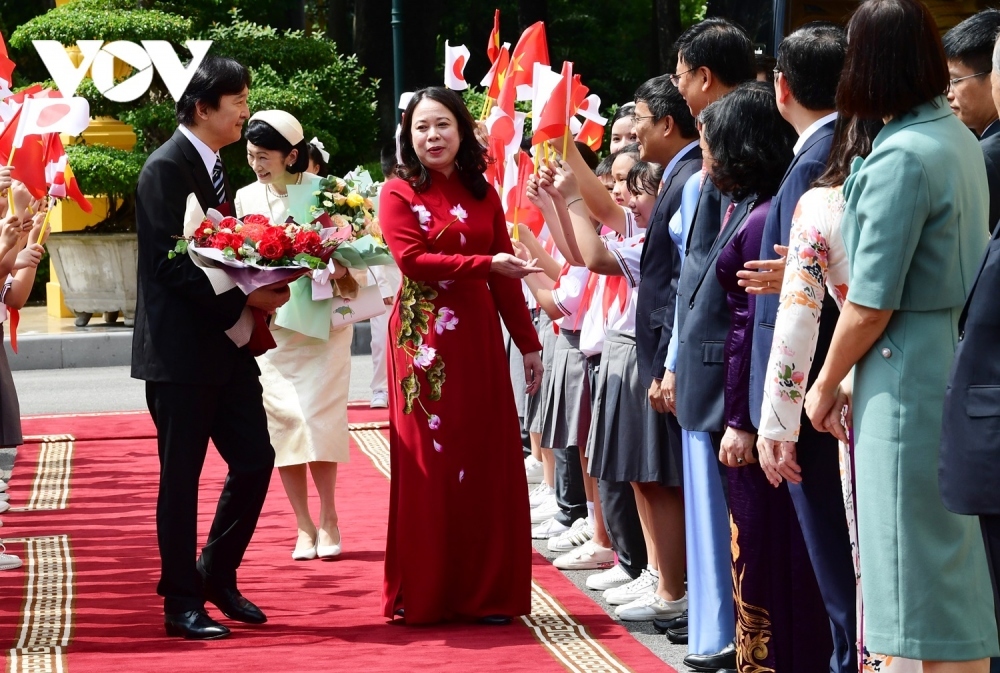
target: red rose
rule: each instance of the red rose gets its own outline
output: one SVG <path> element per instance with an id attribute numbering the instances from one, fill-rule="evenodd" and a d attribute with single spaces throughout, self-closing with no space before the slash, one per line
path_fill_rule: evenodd
<path id="1" fill-rule="evenodd" d="M 305 254 L 315 256 L 321 251 L 322 240 L 319 234 L 314 231 L 300 231 L 294 240 L 292 249 L 295 254 Z"/>
<path id="2" fill-rule="evenodd" d="M 228 229 L 233 230 L 239 222 L 235 217 L 227 216 L 220 221 L 218 225 L 218 229 Z"/>
<path id="3" fill-rule="evenodd" d="M 267 227 L 258 246 L 258 251 L 262 257 L 271 260 L 277 260 L 287 255 L 292 249 L 292 242 L 282 227 L 273 226 Z"/>
<path id="4" fill-rule="evenodd" d="M 243 221 L 244 224 L 252 224 L 271 225 L 270 221 L 268 217 L 260 214 L 249 214 L 244 216 Z"/>
<path id="5" fill-rule="evenodd" d="M 208 245 L 213 248 L 221 250 L 228 248 L 232 248 L 235 253 L 243 243 L 243 239 L 240 235 L 222 232 L 219 232 L 212 235 L 208 241 Z"/>

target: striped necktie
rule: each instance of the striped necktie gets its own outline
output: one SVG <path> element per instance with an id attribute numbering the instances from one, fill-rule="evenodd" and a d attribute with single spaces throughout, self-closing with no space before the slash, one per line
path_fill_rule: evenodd
<path id="1" fill-rule="evenodd" d="M 217 199 L 217 205 L 222 205 L 225 201 L 225 187 L 223 173 L 223 166 L 221 157 L 217 156 L 215 165 L 212 174 L 212 180 L 213 186 Z"/>

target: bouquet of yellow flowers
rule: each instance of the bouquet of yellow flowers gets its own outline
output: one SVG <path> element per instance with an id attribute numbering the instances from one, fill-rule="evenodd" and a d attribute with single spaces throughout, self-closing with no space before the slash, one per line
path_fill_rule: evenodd
<path id="1" fill-rule="evenodd" d="M 326 226 L 332 226 L 340 231 L 338 238 L 353 241 L 379 231 L 377 218 L 374 211 L 373 199 L 378 192 L 378 185 L 374 183 L 369 173 L 359 166 L 342 178 L 334 176 L 323 178 L 315 195 L 319 204 L 312 206 L 312 216 L 316 219 L 330 221 Z"/>

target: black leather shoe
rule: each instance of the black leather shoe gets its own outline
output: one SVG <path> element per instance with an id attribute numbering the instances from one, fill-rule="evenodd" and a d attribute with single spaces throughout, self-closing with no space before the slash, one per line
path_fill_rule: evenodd
<path id="1" fill-rule="evenodd" d="M 250 624 L 263 624 L 268 620 L 263 612 L 255 605 L 247 599 L 236 589 L 222 589 L 206 584 L 204 588 L 205 599 L 216 606 L 228 618 Z"/>
<path id="2" fill-rule="evenodd" d="M 192 640 L 209 640 L 225 638 L 230 635 L 230 630 L 212 619 L 202 610 L 192 610 L 187 612 L 172 614 L 166 614 L 164 620 L 166 635 L 174 637 L 181 637 Z"/>
<path id="3" fill-rule="evenodd" d="M 479 623 L 489 625 L 499 626 L 502 625 L 509 625 L 512 621 L 509 616 L 499 615 L 489 615 L 479 619 Z"/>
<path id="4" fill-rule="evenodd" d="M 736 673 L 738 672 L 734 669 L 718 669 L 720 670 L 716 673 Z"/>
<path id="5" fill-rule="evenodd" d="M 688 644 L 688 626 L 684 626 L 677 629 L 668 629 L 665 633 L 667 640 L 673 644 Z"/>
<path id="6" fill-rule="evenodd" d="M 684 658 L 683 663 L 690 668 L 696 671 L 701 671 L 711 673 L 715 673 L 721 669 L 736 669 L 736 652 L 734 644 L 731 644 L 718 653 L 706 655 L 691 654 Z"/>
<path id="7" fill-rule="evenodd" d="M 654 618 L 653 623 L 654 628 L 659 634 L 664 634 L 669 630 L 676 630 L 682 627 L 687 627 L 688 623 L 688 615 L 686 611 L 682 615 L 666 619 Z"/>

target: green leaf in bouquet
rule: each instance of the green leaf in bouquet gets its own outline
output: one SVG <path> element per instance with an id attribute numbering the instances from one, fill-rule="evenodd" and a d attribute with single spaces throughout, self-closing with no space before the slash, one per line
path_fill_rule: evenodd
<path id="1" fill-rule="evenodd" d="M 360 253 L 350 243 L 341 243 L 333 253 L 332 258 L 342 265 L 348 268 L 361 270 L 366 269 L 368 265 L 363 259 Z"/>
<path id="2" fill-rule="evenodd" d="M 298 265 L 312 269 L 325 269 L 327 265 L 319 258 L 305 253 L 300 253 L 294 257 L 293 261 Z"/>
<path id="3" fill-rule="evenodd" d="M 389 252 L 388 248 L 381 244 L 372 235 L 366 235 L 351 243 L 351 244 L 360 254 L 365 263 L 369 266 L 374 266 L 391 264 L 393 260 Z"/>

